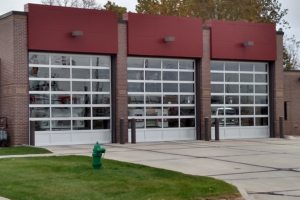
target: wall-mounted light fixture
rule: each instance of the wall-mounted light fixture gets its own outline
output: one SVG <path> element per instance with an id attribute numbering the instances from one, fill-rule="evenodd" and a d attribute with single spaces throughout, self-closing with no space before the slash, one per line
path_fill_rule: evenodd
<path id="1" fill-rule="evenodd" d="M 166 43 L 170 43 L 175 41 L 175 36 L 165 36 L 163 39 L 164 42 Z"/>
<path id="2" fill-rule="evenodd" d="M 250 47 L 254 46 L 254 41 L 245 41 L 243 44 L 243 46 L 247 48 Z"/>
<path id="3" fill-rule="evenodd" d="M 83 31 L 77 30 L 76 31 L 72 31 L 71 34 L 72 37 L 79 37 L 83 36 Z"/>

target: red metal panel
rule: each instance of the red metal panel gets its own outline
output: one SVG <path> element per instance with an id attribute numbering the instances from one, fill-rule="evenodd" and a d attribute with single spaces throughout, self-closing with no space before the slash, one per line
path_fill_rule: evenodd
<path id="1" fill-rule="evenodd" d="M 274 24 L 253 23 L 245 22 L 239 22 L 217 21 L 211 21 L 212 34 L 211 32 L 212 38 L 212 59 L 220 59 L 243 60 L 272 61 L 276 59 L 276 29 Z M 253 46 L 246 47 L 242 44 L 248 41 L 253 41 Z"/>
<path id="2" fill-rule="evenodd" d="M 197 58 L 202 57 L 202 53 L 203 49 L 202 44 L 202 20 L 195 18 L 172 17 L 168 16 L 157 16 L 140 14 L 128 13 L 128 54 L 131 55 L 156 56 L 174 57 L 178 57 Z M 165 42 L 164 39 L 167 36 L 174 36 L 175 41 Z"/>
<path id="3" fill-rule="evenodd" d="M 53 51 L 83 53 L 102 53 L 113 54 L 117 53 L 118 46 L 117 33 L 117 15 L 111 12 L 95 10 L 49 6 L 33 4 L 28 4 L 28 47 L 30 50 Z M 71 32 L 81 30 L 84 34 L 79 37 L 72 37 Z"/>

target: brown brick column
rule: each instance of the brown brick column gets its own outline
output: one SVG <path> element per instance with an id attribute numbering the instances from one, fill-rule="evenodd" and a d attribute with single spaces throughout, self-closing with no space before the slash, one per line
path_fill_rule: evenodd
<path id="1" fill-rule="evenodd" d="M 0 18 L 0 55 L 1 63 L 0 67 L 1 71 L 0 80 L 0 117 L 7 117 L 8 123 L 8 131 L 10 138 L 11 145 L 29 144 L 29 118 L 28 107 L 29 103 L 28 84 L 28 63 L 27 59 L 28 55 L 27 50 L 27 17 L 25 13 L 17 12 L 12 12 Z"/>
<path id="2" fill-rule="evenodd" d="M 270 65 L 270 73 L 269 77 L 270 87 L 269 85 L 270 91 L 270 137 L 279 137 L 279 118 L 280 116 L 284 116 L 284 84 L 283 63 L 283 32 L 278 32 L 276 37 L 277 51 L 277 58 L 274 63 L 273 61 Z"/>
<path id="3" fill-rule="evenodd" d="M 118 26 L 118 53 L 114 62 L 113 58 L 112 81 L 112 93 L 113 111 L 112 116 L 113 118 L 112 123 L 112 127 L 113 143 L 120 142 L 120 118 L 124 118 L 125 123 L 124 130 L 124 136 L 126 143 L 128 140 L 128 109 L 127 74 L 127 22 L 121 22 Z"/>

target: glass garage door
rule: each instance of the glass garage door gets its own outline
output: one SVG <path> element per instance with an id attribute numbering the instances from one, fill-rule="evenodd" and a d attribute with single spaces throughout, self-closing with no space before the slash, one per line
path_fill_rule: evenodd
<path id="1" fill-rule="evenodd" d="M 110 97 L 110 77 L 111 61 L 109 56 L 97 56 L 79 55 L 61 54 L 39 53 L 31 52 L 29 55 L 29 68 L 30 120 L 35 122 L 35 142 L 36 146 L 43 145 L 72 144 L 83 144 L 94 143 L 98 141 L 102 143 L 107 143 L 111 142 L 110 119 L 111 114 Z"/>
<path id="2" fill-rule="evenodd" d="M 211 106 L 212 128 L 212 136 L 214 139 L 214 123 L 216 118 L 219 119 L 220 125 L 220 138 L 226 139 L 243 138 L 260 138 L 269 137 L 269 95 L 268 72 L 268 63 L 248 62 L 236 62 L 212 61 L 211 66 Z"/>
<path id="3" fill-rule="evenodd" d="M 195 66 L 194 60 L 168 59 L 142 58 L 128 58 L 128 113 L 129 119 L 136 118 L 137 141 L 160 141 L 183 140 L 195 140 Z M 130 129 L 129 131 L 129 140 L 130 138 Z"/>

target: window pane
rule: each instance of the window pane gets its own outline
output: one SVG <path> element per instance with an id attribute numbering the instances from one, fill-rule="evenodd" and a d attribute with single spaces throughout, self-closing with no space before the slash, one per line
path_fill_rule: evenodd
<path id="1" fill-rule="evenodd" d="M 144 96 L 140 95 L 129 95 L 128 98 L 128 104 L 144 104 Z"/>
<path id="2" fill-rule="evenodd" d="M 93 97 L 93 104 L 110 104 L 110 95 L 108 94 L 94 94 Z"/>
<path id="3" fill-rule="evenodd" d="M 268 107 L 256 107 L 256 115 L 268 115 Z"/>
<path id="4" fill-rule="evenodd" d="M 129 116 L 133 116 L 140 117 L 145 115 L 144 110 L 144 108 L 142 107 L 136 107 L 132 108 L 134 107 L 129 107 L 128 110 L 128 114 Z"/>
<path id="5" fill-rule="evenodd" d="M 163 68 L 166 69 L 178 69 L 178 61 L 176 60 L 163 60 Z"/>
<path id="6" fill-rule="evenodd" d="M 110 107 L 94 107 L 93 110 L 93 117 L 109 117 L 110 115 Z"/>
<path id="7" fill-rule="evenodd" d="M 34 108 L 30 108 L 30 117 L 33 118 L 46 118 L 50 117 L 50 112 L 49 108 L 43 108 L 45 107 L 41 108 L 36 107 Z"/>
<path id="8" fill-rule="evenodd" d="M 70 82 L 68 81 L 52 81 L 51 83 L 51 87 L 52 91 L 70 91 Z"/>
<path id="9" fill-rule="evenodd" d="M 269 66 L 265 63 L 256 63 L 255 66 L 255 71 L 258 72 L 267 72 L 267 66 Z"/>
<path id="10" fill-rule="evenodd" d="M 177 81 L 178 79 L 178 72 L 174 72 L 167 71 L 163 72 L 163 80 L 172 81 Z"/>
<path id="11" fill-rule="evenodd" d="M 29 90 L 32 91 L 49 91 L 49 82 L 47 81 L 34 81 L 30 80 L 29 82 L 30 86 L 29 84 Z"/>
<path id="12" fill-rule="evenodd" d="M 148 71 L 144 72 L 146 73 L 146 80 L 161 80 L 161 72 L 159 71 Z"/>
<path id="13" fill-rule="evenodd" d="M 161 68 L 161 60 L 155 59 L 146 59 L 145 62 L 145 68 Z"/>
<path id="14" fill-rule="evenodd" d="M 43 67 L 29 67 L 29 77 L 44 78 L 49 78 L 49 68 Z"/>
<path id="15" fill-rule="evenodd" d="M 128 80 L 144 80 L 144 71 L 130 70 L 128 70 Z"/>
<path id="16" fill-rule="evenodd" d="M 226 96 L 225 99 L 225 103 L 228 104 L 239 104 L 239 96 Z"/>
<path id="17" fill-rule="evenodd" d="M 90 130 L 91 128 L 91 121 L 89 120 L 73 120 L 73 130 Z"/>
<path id="18" fill-rule="evenodd" d="M 101 129 L 110 129 L 110 120 L 93 120 L 93 128 L 94 130 Z"/>
<path id="19" fill-rule="evenodd" d="M 178 104 L 178 96 L 176 95 L 164 95 L 163 98 L 163 103 L 166 104 Z"/>
<path id="20" fill-rule="evenodd" d="M 251 71 L 252 72 L 254 68 L 253 64 L 251 63 L 240 63 L 240 71 Z"/>
<path id="21" fill-rule="evenodd" d="M 188 118 L 184 119 L 180 119 L 180 127 L 195 127 L 195 119 L 193 118 Z"/>
<path id="22" fill-rule="evenodd" d="M 230 85 L 227 84 L 225 85 L 226 93 L 239 93 L 239 85 Z"/>
<path id="23" fill-rule="evenodd" d="M 163 110 L 163 115 L 166 116 L 178 116 L 178 107 L 164 107 Z"/>
<path id="24" fill-rule="evenodd" d="M 214 93 L 224 93 L 224 85 L 222 84 L 211 84 L 211 92 Z"/>
<path id="25" fill-rule="evenodd" d="M 211 107 L 211 114 L 215 116 L 220 116 L 224 115 L 224 107 Z"/>
<path id="26" fill-rule="evenodd" d="M 224 80 L 224 74 L 222 73 L 211 73 L 211 78 L 212 80 L 211 81 L 219 82 L 223 82 Z"/>
<path id="27" fill-rule="evenodd" d="M 224 62 L 214 61 L 212 61 L 211 64 L 211 70 L 218 70 L 223 71 L 224 69 Z"/>
<path id="28" fill-rule="evenodd" d="M 90 70 L 88 69 L 72 69 L 72 78 L 83 79 L 90 79 Z"/>
<path id="29" fill-rule="evenodd" d="M 128 63 L 128 68 L 144 68 L 144 59 L 134 58 L 128 58 L 127 65 Z"/>
<path id="30" fill-rule="evenodd" d="M 253 93 L 254 92 L 254 88 L 253 85 L 240 85 L 240 93 Z"/>
<path id="31" fill-rule="evenodd" d="M 52 121 L 52 129 L 53 131 L 66 130 L 71 130 L 71 121 L 63 120 L 56 120 Z"/>
<path id="32" fill-rule="evenodd" d="M 238 82 L 239 80 L 238 74 L 231 73 L 227 73 L 226 72 L 225 77 L 226 82 Z"/>
<path id="33" fill-rule="evenodd" d="M 179 68 L 182 69 L 188 69 L 193 70 L 194 68 L 194 61 L 190 60 L 180 60 L 179 63 Z"/>
<path id="34" fill-rule="evenodd" d="M 35 123 L 35 131 L 49 131 L 50 129 L 50 121 L 37 121 L 33 122 Z"/>
<path id="35" fill-rule="evenodd" d="M 186 83 L 188 84 L 182 83 L 180 85 L 180 92 L 194 92 L 194 84 L 190 84 Z"/>
<path id="36" fill-rule="evenodd" d="M 72 116 L 75 117 L 90 117 L 91 115 L 91 109 L 88 107 L 76 107 L 72 108 Z"/>
<path id="37" fill-rule="evenodd" d="M 72 84 L 72 91 L 82 91 L 86 92 L 90 91 L 90 82 L 85 82 L 73 81 Z"/>
<path id="38" fill-rule="evenodd" d="M 147 107 L 146 110 L 146 115 L 149 116 L 162 116 L 162 112 L 161 107 Z"/>
<path id="39" fill-rule="evenodd" d="M 163 123 L 162 120 L 163 119 L 147 119 L 146 122 L 146 128 L 162 128 Z"/>
<path id="40" fill-rule="evenodd" d="M 128 83 L 128 92 L 144 92 L 144 83 Z"/>
<path id="41" fill-rule="evenodd" d="M 70 78 L 70 69 L 64 68 L 51 68 L 51 78 Z"/>
<path id="42" fill-rule="evenodd" d="M 227 127 L 232 126 L 239 126 L 239 118 L 227 118 L 226 121 L 226 126 L 229 126 Z"/>
<path id="43" fill-rule="evenodd" d="M 29 64 L 42 64 L 49 65 L 49 55 L 41 54 L 29 53 Z"/>
<path id="44" fill-rule="evenodd" d="M 110 79 L 110 70 L 108 69 L 93 69 L 92 72 L 92 78 L 95 79 Z"/>
<path id="45" fill-rule="evenodd" d="M 224 96 L 211 96 L 211 104 L 224 104 Z"/>
<path id="46" fill-rule="evenodd" d="M 70 65 L 70 56 L 64 56 L 56 55 L 52 55 L 51 58 L 51 64 L 54 65 Z"/>
<path id="47" fill-rule="evenodd" d="M 241 118 L 241 126 L 254 126 L 254 119 L 252 118 Z"/>
<path id="48" fill-rule="evenodd" d="M 152 96 L 148 95 L 150 96 L 146 96 L 146 103 L 149 104 L 161 104 L 162 100 L 161 102 L 161 96 L 154 96 L 150 95 Z"/>
<path id="49" fill-rule="evenodd" d="M 166 128 L 177 128 L 179 125 L 179 120 L 177 119 L 164 119 L 163 127 Z"/>
<path id="50" fill-rule="evenodd" d="M 135 122 L 136 120 L 136 124 L 135 124 L 137 129 L 144 128 L 145 126 L 145 124 L 144 119 L 136 119 Z M 128 120 L 128 128 L 131 129 L 131 121 L 133 119 Z"/>
<path id="51" fill-rule="evenodd" d="M 267 75 L 263 74 L 256 74 L 255 77 L 255 82 L 260 82 L 267 83 L 268 82 L 267 79 L 268 78 Z"/>
<path id="52" fill-rule="evenodd" d="M 255 119 L 256 123 L 256 126 L 268 126 L 268 118 L 266 117 L 264 118 L 257 118 Z"/>
<path id="53" fill-rule="evenodd" d="M 163 92 L 178 92 L 178 84 L 172 83 L 164 83 L 163 86 Z"/>
<path id="54" fill-rule="evenodd" d="M 241 96 L 241 104 L 253 104 L 254 102 L 254 97 L 252 96 Z"/>
<path id="55" fill-rule="evenodd" d="M 180 107 L 180 115 L 183 116 L 191 116 L 195 115 L 195 107 Z"/>
<path id="56" fill-rule="evenodd" d="M 239 115 L 239 107 L 227 107 L 223 108 L 225 109 L 225 115 L 228 115 L 226 116 L 231 115 Z"/>
<path id="57" fill-rule="evenodd" d="M 146 83 L 146 92 L 161 92 L 161 84 L 159 83 Z"/>
<path id="58" fill-rule="evenodd" d="M 86 56 L 72 56 L 72 65 L 75 66 L 90 66 L 90 57 Z"/>
<path id="59" fill-rule="evenodd" d="M 268 86 L 266 85 L 256 85 L 255 88 L 255 93 L 268 93 Z"/>
<path id="60" fill-rule="evenodd" d="M 254 113 L 254 107 L 241 107 L 241 115 L 253 115 Z"/>
<path id="61" fill-rule="evenodd" d="M 222 127 L 224 127 L 225 122 L 224 124 L 224 118 L 218 118 L 219 122 L 219 126 Z M 211 121 L 211 127 L 215 127 L 215 124 L 217 119 L 216 118 L 212 118 Z"/>
<path id="62" fill-rule="evenodd" d="M 97 57 L 92 57 L 92 66 L 97 66 L 106 67 L 110 67 L 111 65 L 111 60 L 109 56 L 99 56 Z"/>
<path id="63" fill-rule="evenodd" d="M 30 104 L 48 104 L 50 103 L 49 99 L 49 95 L 47 94 L 30 94 Z"/>
<path id="64" fill-rule="evenodd" d="M 225 71 L 239 71 L 239 67 L 238 63 L 235 63 L 225 62 Z"/>
<path id="65" fill-rule="evenodd" d="M 71 117 L 71 111 L 70 107 L 58 107 L 56 108 L 52 108 L 52 117 Z"/>
<path id="66" fill-rule="evenodd" d="M 195 103 L 194 96 L 195 95 L 181 95 L 180 98 L 180 103 L 183 104 L 194 104 Z"/>
<path id="67" fill-rule="evenodd" d="M 268 104 L 268 97 L 266 96 L 256 96 L 255 99 L 255 103 L 258 104 Z"/>
<path id="68" fill-rule="evenodd" d="M 104 92 L 110 92 L 110 82 L 94 82 L 92 83 L 93 89 L 93 91 Z"/>
<path id="69" fill-rule="evenodd" d="M 180 72 L 180 81 L 194 81 L 194 73 L 192 72 Z"/>
<path id="70" fill-rule="evenodd" d="M 51 96 L 51 103 L 54 104 L 71 104 L 70 99 L 71 101 L 71 98 L 69 94 L 55 94 Z"/>
<path id="71" fill-rule="evenodd" d="M 253 74 L 240 74 L 240 82 L 253 82 L 254 81 L 253 78 Z"/>
<path id="72" fill-rule="evenodd" d="M 73 94 L 72 97 L 72 103 L 75 104 L 90 104 L 90 94 Z"/>

